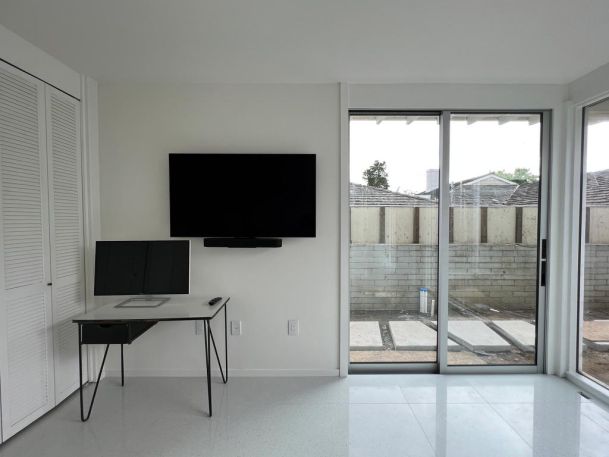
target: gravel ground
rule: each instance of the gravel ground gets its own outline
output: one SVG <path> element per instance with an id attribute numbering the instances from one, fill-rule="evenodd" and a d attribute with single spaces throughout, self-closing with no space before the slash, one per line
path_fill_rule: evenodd
<path id="1" fill-rule="evenodd" d="M 421 319 L 419 313 L 396 311 L 352 311 L 350 320 L 359 321 L 379 321 L 384 348 L 383 351 L 350 351 L 351 363 L 392 362 L 434 362 L 436 358 L 435 352 L 427 351 L 396 351 L 389 329 L 389 320 L 416 320 Z M 464 348 L 460 351 L 449 352 L 449 364 L 458 365 L 530 365 L 535 363 L 534 354 L 521 351 L 514 347 L 512 351 L 499 353 L 472 352 Z M 505 312 L 488 309 L 474 311 L 466 310 L 465 313 L 458 310 L 452 310 L 449 314 L 449 318 L 460 319 L 468 318 L 477 319 L 521 319 L 531 321 L 525 317 L 531 314 L 530 310 L 521 310 Z M 434 320 L 436 318 L 424 317 L 425 320 Z"/>

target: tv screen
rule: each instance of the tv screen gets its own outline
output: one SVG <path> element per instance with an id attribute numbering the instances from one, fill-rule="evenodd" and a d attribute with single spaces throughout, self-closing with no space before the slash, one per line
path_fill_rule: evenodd
<path id="1" fill-rule="evenodd" d="M 96 246 L 94 295 L 143 295 L 166 294 L 188 294 L 190 282 L 190 242 L 186 240 L 168 240 L 166 241 L 97 241 Z"/>
<path id="2" fill-rule="evenodd" d="M 312 154 L 169 154 L 170 182 L 170 214 L 171 236 L 182 237 L 237 237 L 242 238 L 265 237 L 316 237 L 316 156 Z"/>

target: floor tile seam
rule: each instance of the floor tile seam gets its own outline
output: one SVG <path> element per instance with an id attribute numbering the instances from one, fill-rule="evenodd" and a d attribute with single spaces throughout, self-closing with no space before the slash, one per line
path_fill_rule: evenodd
<path id="1" fill-rule="evenodd" d="M 533 451 L 534 453 L 533 445 L 528 443 L 524 436 L 522 436 L 520 432 L 496 409 L 493 405 L 494 404 L 489 403 L 489 406 L 502 421 L 507 424 L 510 429 Z M 519 404 L 523 404 L 521 403 L 502 403 L 505 404 L 512 404 L 514 405 Z"/>
<path id="2" fill-rule="evenodd" d="M 609 425 L 604 425 L 599 421 L 595 420 L 593 416 L 585 412 L 580 410 L 580 414 L 584 416 L 588 419 L 590 420 L 597 425 L 606 432 L 609 432 Z"/>
<path id="3" fill-rule="evenodd" d="M 481 392 L 475 384 L 468 380 L 469 385 L 473 388 L 476 393 L 483 399 L 486 404 L 490 404 L 490 402 L 488 398 Z"/>
<path id="4" fill-rule="evenodd" d="M 423 426 L 416 413 L 412 407 L 412 405 L 407 403 L 406 405 L 407 405 L 410 411 L 424 436 L 428 443 L 434 455 L 437 455 L 435 446 L 425 430 Z"/>

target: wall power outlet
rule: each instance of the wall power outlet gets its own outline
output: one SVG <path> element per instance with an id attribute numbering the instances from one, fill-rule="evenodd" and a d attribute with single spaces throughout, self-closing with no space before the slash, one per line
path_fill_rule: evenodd
<path id="1" fill-rule="evenodd" d="M 288 335 L 291 336 L 298 336 L 299 334 L 299 320 L 295 319 L 292 319 L 288 320 Z"/>
<path id="2" fill-rule="evenodd" d="M 242 324 L 240 320 L 233 320 L 231 321 L 230 322 L 230 331 L 231 335 L 236 336 L 241 335 L 242 333 Z"/>

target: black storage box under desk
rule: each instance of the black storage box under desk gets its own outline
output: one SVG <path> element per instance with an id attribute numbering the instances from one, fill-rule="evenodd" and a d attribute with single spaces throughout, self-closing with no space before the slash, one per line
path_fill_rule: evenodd
<path id="1" fill-rule="evenodd" d="M 156 321 L 146 321 L 142 322 L 99 323 L 82 323 L 82 344 L 129 344 L 157 323 Z"/>

